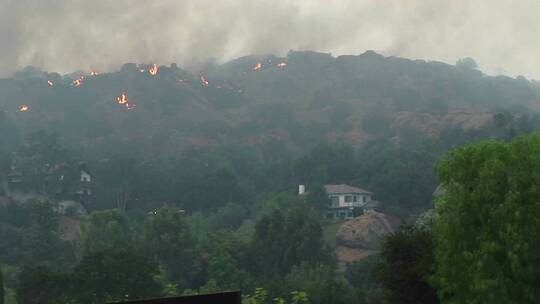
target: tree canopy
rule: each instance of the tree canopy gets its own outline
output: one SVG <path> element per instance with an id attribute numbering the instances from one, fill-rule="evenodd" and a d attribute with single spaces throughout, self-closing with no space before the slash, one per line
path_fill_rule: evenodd
<path id="1" fill-rule="evenodd" d="M 434 229 L 436 270 L 433 279 L 440 299 L 445 303 L 538 303 L 540 299 L 540 219 L 540 135 L 530 135 L 518 137 L 510 143 L 492 140 L 468 145 L 454 150 L 437 165 L 437 171 L 445 191 L 437 202 L 437 212 Z"/>
<path id="2" fill-rule="evenodd" d="M 252 266 L 255 272 L 266 277 L 271 278 L 283 276 L 290 270 L 292 266 L 297 265 L 304 261 L 309 262 L 319 262 L 325 260 L 326 256 L 321 226 L 316 215 L 307 208 L 299 206 L 296 206 L 284 211 L 276 210 L 269 216 L 264 216 L 256 225 L 252 243 Z"/>
<path id="3" fill-rule="evenodd" d="M 405 227 L 385 237 L 382 243 L 382 248 L 379 260 L 376 267 L 376 275 L 383 288 L 386 303 L 423 304 L 438 303 L 436 292 L 434 288 L 430 286 L 429 281 L 433 265 L 432 238 L 430 230 L 421 228 L 411 227 Z"/>
<path id="4" fill-rule="evenodd" d="M 116 249 L 131 249 L 133 246 L 134 231 L 129 217 L 120 209 L 110 209 L 106 210 L 93 212 L 86 223 L 81 226 L 81 230 L 76 244 L 79 256 L 83 256 L 102 251 Z"/>

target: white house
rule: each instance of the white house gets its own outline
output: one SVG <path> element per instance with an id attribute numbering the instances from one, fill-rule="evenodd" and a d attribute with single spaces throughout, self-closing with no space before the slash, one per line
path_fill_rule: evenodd
<path id="1" fill-rule="evenodd" d="M 360 210 L 360 214 L 368 210 L 375 210 L 380 203 L 378 201 L 372 200 L 373 193 L 367 190 L 357 187 L 350 186 L 345 184 L 341 184 L 337 185 L 325 185 L 324 187 L 332 203 L 326 213 L 326 218 L 333 219 L 351 219 L 355 217 L 355 213 L 358 214 L 355 210 Z"/>
<path id="2" fill-rule="evenodd" d="M 75 193 L 81 196 L 88 196 L 92 194 L 92 176 L 86 165 L 87 164 L 82 163 L 80 164 L 79 165 L 79 181 L 77 189 L 76 188 Z"/>

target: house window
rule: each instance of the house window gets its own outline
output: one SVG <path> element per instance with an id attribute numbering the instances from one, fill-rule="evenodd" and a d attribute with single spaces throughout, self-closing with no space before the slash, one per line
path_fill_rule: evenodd
<path id="1" fill-rule="evenodd" d="M 334 196 L 330 198 L 332 199 L 331 200 L 332 206 L 338 206 L 339 204 L 339 197 Z"/>
<path id="2" fill-rule="evenodd" d="M 353 202 L 358 202 L 358 196 L 354 195 L 353 198 Z"/>
<path id="3" fill-rule="evenodd" d="M 346 196 L 345 197 L 345 202 L 349 203 L 352 202 L 353 202 L 353 196 L 348 195 Z"/>

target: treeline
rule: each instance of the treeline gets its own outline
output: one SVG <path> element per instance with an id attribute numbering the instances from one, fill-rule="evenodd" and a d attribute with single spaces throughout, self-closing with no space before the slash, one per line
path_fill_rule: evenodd
<path id="1" fill-rule="evenodd" d="M 537 273 L 539 249 L 537 219 L 540 210 L 537 172 L 540 172 L 540 135 L 518 137 L 510 142 L 491 140 L 454 149 L 437 163 L 436 170 L 443 186 L 437 197 L 435 210 L 426 214 L 411 226 L 403 228 L 383 239 L 381 254 L 349 266 L 345 273 L 337 272 L 335 262 L 322 236 L 322 227 L 315 209 L 297 196 L 282 194 L 272 199 L 287 204 L 259 217 L 252 231 L 244 234 L 242 230 L 210 230 L 200 235 L 202 218 L 190 215 L 177 207 L 166 205 L 150 213 L 142 221 L 131 218 L 123 211 L 116 209 L 94 212 L 83 226 L 80 237 L 73 246 L 78 261 L 69 267 L 25 266 L 20 273 L 16 295 L 19 303 L 101 303 L 106 301 L 227 290 L 242 290 L 246 294 L 245 303 L 268 303 L 279 297 L 282 304 L 287 298 L 293 303 L 428 303 L 502 302 L 537 303 L 540 297 L 537 286 L 539 278 Z"/>
<path id="2" fill-rule="evenodd" d="M 122 300 L 230 290 L 241 290 L 245 295 L 254 294 L 257 287 L 263 287 L 272 298 L 279 297 L 286 299 L 292 292 L 299 291 L 308 294 L 310 303 L 350 303 L 371 290 L 365 290 L 363 285 L 356 286 L 355 273 L 350 273 L 351 278 L 336 271 L 336 262 L 323 237 L 323 231 L 317 213 L 300 198 L 284 194 L 273 199 L 288 206 L 263 214 L 255 223 L 252 229 L 218 230 L 203 226 L 208 224 L 205 218 L 195 215 L 186 215 L 182 209 L 166 205 L 148 214 L 144 220 L 136 220 L 117 208 L 94 212 L 83 225 L 79 237 L 71 247 L 76 258 L 68 263 L 52 260 L 48 263 L 38 263 L 37 259 L 21 268 L 17 278 L 16 297 L 19 304 L 32 303 L 101 303 L 114 300 Z M 66 249 L 50 246 L 50 258 Z M 51 226 L 53 234 L 59 233 Z M 6 278 L 13 280 L 8 273 Z"/>

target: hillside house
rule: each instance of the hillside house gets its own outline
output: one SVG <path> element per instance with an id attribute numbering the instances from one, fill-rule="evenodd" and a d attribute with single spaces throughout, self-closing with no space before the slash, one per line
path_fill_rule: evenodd
<path id="1" fill-rule="evenodd" d="M 337 185 L 325 185 L 324 188 L 331 202 L 325 214 L 325 218 L 334 220 L 343 219 L 351 219 L 357 216 L 370 211 L 379 211 L 381 203 L 378 201 L 372 199 L 373 193 L 364 189 L 344 184 Z M 299 195 L 303 195 L 307 194 L 304 185 L 299 185 L 298 192 L 299 190 Z"/>
<path id="2" fill-rule="evenodd" d="M 92 195 L 92 176 L 85 163 L 81 163 L 77 166 L 70 166 L 63 164 L 55 166 L 48 166 L 42 170 L 25 171 L 19 170 L 15 167 L 11 167 L 11 172 L 6 175 L 4 179 L 4 192 L 6 196 L 19 201 L 25 201 L 29 199 L 46 200 L 53 199 L 59 201 L 74 201 L 82 204 L 86 208 L 89 201 Z"/>
<path id="3" fill-rule="evenodd" d="M 79 181 L 74 189 L 76 194 L 82 196 L 90 196 L 92 193 L 91 189 L 92 181 L 92 176 L 86 165 L 83 163 L 79 165 Z"/>

